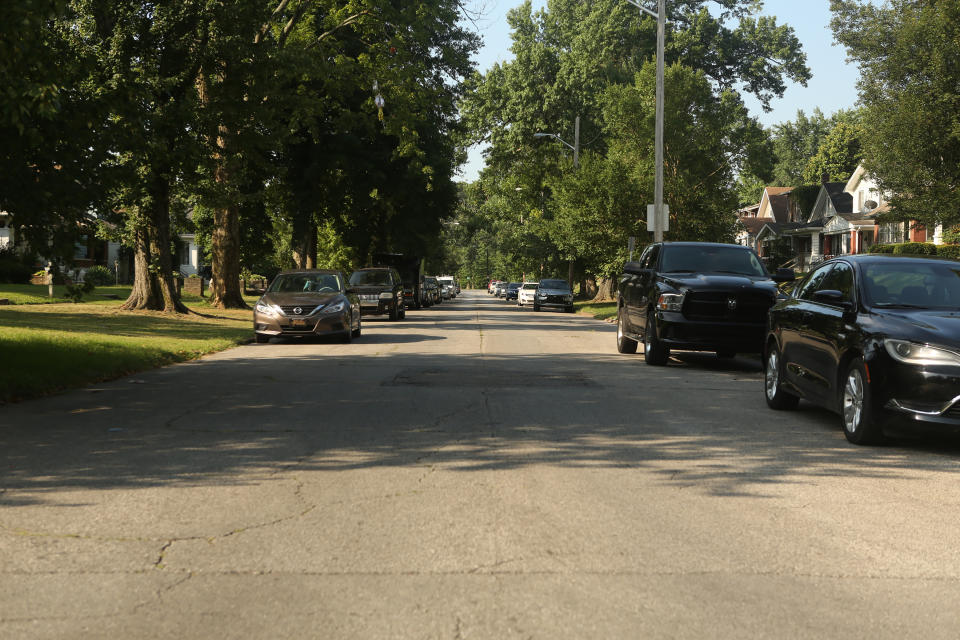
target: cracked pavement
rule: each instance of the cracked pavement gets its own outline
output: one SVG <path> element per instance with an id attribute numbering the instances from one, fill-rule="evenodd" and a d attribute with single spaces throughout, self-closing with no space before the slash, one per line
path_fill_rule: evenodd
<path id="1" fill-rule="evenodd" d="M 804 405 L 795 413 L 771 413 L 763 403 L 760 370 L 755 358 L 720 361 L 709 354 L 682 354 L 665 368 L 646 367 L 640 357 L 615 354 L 613 326 L 584 317 L 519 309 L 477 291 L 395 323 L 373 318 L 350 346 L 323 341 L 247 345 L 213 356 L 0 410 L 0 638 L 209 638 L 213 637 L 432 638 L 790 637 L 953 638 L 960 634 L 960 554 L 954 525 L 960 521 L 960 443 L 946 437 L 910 437 L 873 449 L 848 446 L 832 414 Z"/>

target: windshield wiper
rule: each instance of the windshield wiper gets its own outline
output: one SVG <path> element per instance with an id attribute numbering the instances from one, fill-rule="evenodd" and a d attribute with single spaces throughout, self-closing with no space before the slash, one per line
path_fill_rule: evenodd
<path id="1" fill-rule="evenodd" d="M 878 302 L 873 305 L 874 307 L 883 308 L 894 308 L 917 309 L 927 309 L 932 308 L 927 306 L 904 303 L 888 302 Z"/>

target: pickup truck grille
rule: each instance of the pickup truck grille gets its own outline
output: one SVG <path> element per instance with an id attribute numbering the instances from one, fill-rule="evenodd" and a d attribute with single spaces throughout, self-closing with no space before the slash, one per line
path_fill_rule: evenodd
<path id="1" fill-rule="evenodd" d="M 771 295 L 749 292 L 691 292 L 687 293 L 683 308 L 683 314 L 685 318 L 690 320 L 711 321 L 721 320 L 730 322 L 765 323 L 768 310 L 774 304 L 774 299 Z"/>

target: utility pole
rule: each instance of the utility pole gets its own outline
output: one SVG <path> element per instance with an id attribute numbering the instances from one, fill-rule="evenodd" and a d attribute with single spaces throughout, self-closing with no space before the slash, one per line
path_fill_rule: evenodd
<path id="1" fill-rule="evenodd" d="M 662 242 L 664 229 L 662 216 L 664 208 L 663 197 L 663 137 L 664 115 L 664 47 L 666 18 L 665 7 L 665 0 L 658 0 L 658 10 L 656 14 L 640 4 L 639 0 L 625 0 L 646 13 L 657 19 L 657 37 L 656 96 L 655 149 L 655 191 L 654 214 L 654 242 Z"/>
<path id="2" fill-rule="evenodd" d="M 573 159 L 573 163 L 574 169 L 578 169 L 579 165 L 580 133 L 580 117 L 578 114 L 575 119 L 575 134 L 573 151 L 574 153 Z"/>

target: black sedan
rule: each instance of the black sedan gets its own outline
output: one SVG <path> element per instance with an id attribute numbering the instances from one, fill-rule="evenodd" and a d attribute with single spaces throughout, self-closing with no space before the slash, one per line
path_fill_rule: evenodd
<path id="1" fill-rule="evenodd" d="M 792 409 L 800 397 L 839 413 L 846 438 L 857 445 L 881 441 L 885 426 L 904 425 L 960 428 L 960 261 L 885 255 L 857 255 L 829 260 L 811 271 L 788 298 L 777 303 L 769 312 L 769 329 L 765 345 L 765 394 L 768 405 L 775 409 Z"/>

